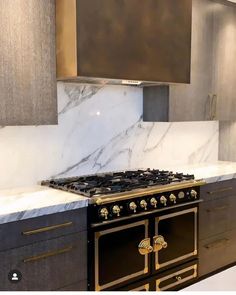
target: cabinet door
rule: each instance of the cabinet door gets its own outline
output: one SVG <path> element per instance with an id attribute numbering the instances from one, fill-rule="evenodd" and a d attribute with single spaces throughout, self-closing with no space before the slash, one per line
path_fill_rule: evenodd
<path id="1" fill-rule="evenodd" d="M 211 109 L 212 91 L 212 55 L 213 33 L 213 2 L 208 0 L 193 0 L 192 32 L 191 67 L 191 85 L 176 85 L 170 86 L 170 94 L 169 121 L 201 121 L 214 119 L 212 115 L 213 110 Z"/>
<path id="2" fill-rule="evenodd" d="M 57 124 L 57 106 L 56 83 L 55 31 L 55 4 L 54 0 L 9 0 L 1 0 L 0 3 L 0 107 L 0 126 L 13 125 L 42 125 Z"/>
<path id="3" fill-rule="evenodd" d="M 213 90 L 215 94 L 215 100 L 216 114 L 217 119 L 222 120 L 236 120 L 236 48 L 236 6 L 217 3 L 219 4 L 215 4 L 214 17 L 214 40 L 213 38 L 214 46 L 214 56 L 213 79 Z"/>

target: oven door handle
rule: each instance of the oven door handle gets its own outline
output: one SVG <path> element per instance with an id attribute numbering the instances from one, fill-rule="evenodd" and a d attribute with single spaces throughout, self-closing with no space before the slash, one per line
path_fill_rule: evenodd
<path id="1" fill-rule="evenodd" d="M 168 243 L 165 240 L 163 236 L 159 235 L 158 236 L 154 236 L 153 239 L 153 252 L 157 252 L 163 249 L 166 249 L 168 247 Z"/>
<path id="2" fill-rule="evenodd" d="M 153 247 L 151 246 L 151 242 L 150 238 L 145 238 L 147 239 L 142 240 L 139 244 L 138 248 L 139 252 L 141 255 L 145 255 L 149 254 L 153 252 Z"/>

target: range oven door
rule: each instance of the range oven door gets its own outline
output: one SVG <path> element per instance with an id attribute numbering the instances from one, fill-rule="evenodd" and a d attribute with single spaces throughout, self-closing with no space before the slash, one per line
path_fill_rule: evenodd
<path id="1" fill-rule="evenodd" d="M 155 264 L 154 262 L 155 267 L 154 272 L 159 270 L 167 267 L 171 267 L 176 263 L 180 263 L 185 260 L 189 258 L 193 257 L 197 255 L 197 216 L 198 208 L 194 206 L 194 208 L 183 210 L 165 215 L 159 216 L 155 218 L 155 235 L 153 238 L 153 245 Z"/>
<path id="2" fill-rule="evenodd" d="M 120 284 L 124 284 L 127 282 L 144 277 L 151 272 L 149 266 L 150 262 L 149 259 L 150 255 L 148 254 L 152 251 L 151 242 L 149 235 L 149 220 L 143 220 L 137 222 L 98 231 L 94 233 L 94 242 L 95 276 L 94 280 L 95 286 L 95 290 L 98 291 L 108 289 Z"/>

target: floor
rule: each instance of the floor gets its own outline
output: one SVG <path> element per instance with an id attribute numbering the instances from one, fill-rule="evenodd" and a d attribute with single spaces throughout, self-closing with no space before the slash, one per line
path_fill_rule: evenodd
<path id="1" fill-rule="evenodd" d="M 200 282 L 182 290 L 180 291 L 236 291 L 236 266 L 233 267 L 215 275 Z"/>

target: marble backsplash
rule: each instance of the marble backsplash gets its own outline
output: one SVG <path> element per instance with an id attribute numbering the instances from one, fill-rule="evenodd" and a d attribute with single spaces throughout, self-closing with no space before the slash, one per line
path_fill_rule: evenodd
<path id="1" fill-rule="evenodd" d="M 142 121 L 142 89 L 133 87 L 109 86 L 98 86 L 58 83 L 58 96 L 59 126 L 4 127 L 0 127 L 0 189 L 23 186 L 33 185 L 42 180 L 50 178 L 88 174 L 105 171 L 122 170 L 136 168 L 165 168 L 169 166 L 175 166 L 178 171 L 178 166 L 206 162 L 214 162 L 218 160 L 218 149 L 219 127 L 218 122 L 156 123 L 147 123 Z"/>

